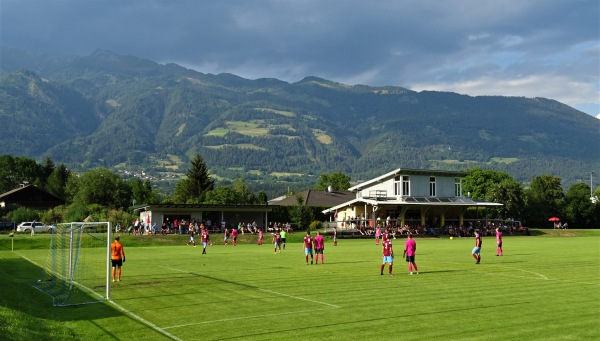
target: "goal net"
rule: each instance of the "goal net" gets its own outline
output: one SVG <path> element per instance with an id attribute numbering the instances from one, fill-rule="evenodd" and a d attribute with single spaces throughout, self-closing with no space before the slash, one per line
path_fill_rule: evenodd
<path id="1" fill-rule="evenodd" d="M 109 222 L 75 222 L 57 225 L 56 231 L 52 237 L 48 256 L 40 277 L 34 284 L 35 288 L 51 296 L 54 306 L 78 305 L 99 302 L 110 299 L 110 241 L 111 227 Z"/>

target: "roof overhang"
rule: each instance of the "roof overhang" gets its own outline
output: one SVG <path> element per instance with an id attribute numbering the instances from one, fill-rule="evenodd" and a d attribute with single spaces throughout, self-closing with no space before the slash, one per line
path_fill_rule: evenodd
<path id="1" fill-rule="evenodd" d="M 504 204 L 484 201 L 476 201 L 472 199 L 463 197 L 449 197 L 445 198 L 439 197 L 406 197 L 401 200 L 394 199 L 390 200 L 376 200 L 360 198 L 354 199 L 345 203 L 335 206 L 321 212 L 327 214 L 360 203 L 375 206 L 427 206 L 450 207 L 500 207 Z"/>
<path id="2" fill-rule="evenodd" d="M 241 212 L 272 211 L 275 206 L 263 205 L 237 205 L 215 204 L 146 204 L 133 207 L 133 211 L 153 211 L 176 212 L 221 211 L 225 211 L 230 212 L 234 211 Z"/>

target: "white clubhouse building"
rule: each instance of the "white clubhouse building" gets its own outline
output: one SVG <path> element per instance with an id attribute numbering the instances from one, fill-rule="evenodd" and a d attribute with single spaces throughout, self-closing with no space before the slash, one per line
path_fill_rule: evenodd
<path id="1" fill-rule="evenodd" d="M 399 168 L 390 172 L 370 180 L 358 184 L 348 189 L 355 194 L 355 198 L 342 204 L 330 208 L 321 212 L 330 215 L 331 222 L 336 222 L 337 227 L 347 228 L 359 224 L 367 224 L 372 227 L 375 220 L 392 220 L 399 226 L 409 225 L 432 226 L 443 226 L 450 222 L 456 225 L 464 225 L 464 211 L 470 207 L 492 207 L 503 206 L 499 203 L 476 201 L 462 194 L 462 179 L 469 173 L 458 171 L 424 170 L 420 169 L 405 169 Z"/>

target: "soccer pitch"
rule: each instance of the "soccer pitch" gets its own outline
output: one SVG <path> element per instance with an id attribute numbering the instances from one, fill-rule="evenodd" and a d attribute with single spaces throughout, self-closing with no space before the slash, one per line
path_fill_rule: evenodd
<path id="1" fill-rule="evenodd" d="M 275 254 L 271 245 L 241 244 L 235 247 L 215 244 L 202 256 L 202 246 L 175 246 L 130 247 L 124 242 L 127 257 L 121 282 L 114 283 L 111 302 L 74 307 L 52 307 L 50 299 L 29 285 L 39 274 L 35 264 L 42 265 L 48 250 L 0 251 L 0 274 L 9 285 L 14 285 L 13 292 L 3 291 L 0 304 L 0 338 L 21 339 L 218 340 L 240 339 L 247 340 L 503 340 L 600 340 L 600 231 L 586 231 L 581 237 L 505 236 L 503 257 L 495 257 L 495 237 L 483 237 L 482 264 L 476 265 L 471 255 L 474 239 L 416 239 L 419 275 L 408 275 L 407 264 L 401 257 L 405 239 L 394 239 L 394 276 L 380 275 L 381 249 L 373 240 L 340 240 L 337 247 L 327 240 L 325 248 L 325 264 L 305 266 L 303 248 L 300 243 L 288 243 L 284 252 Z"/>

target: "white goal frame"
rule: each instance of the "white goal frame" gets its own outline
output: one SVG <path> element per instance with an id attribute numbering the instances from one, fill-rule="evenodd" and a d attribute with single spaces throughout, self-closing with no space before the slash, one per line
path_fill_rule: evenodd
<path id="1" fill-rule="evenodd" d="M 53 305 L 58 306 L 77 305 L 107 301 L 111 301 L 111 273 L 112 267 L 111 260 L 112 224 L 109 222 L 73 222 L 61 224 L 61 235 L 67 235 L 69 245 L 65 245 L 66 241 L 57 235 L 53 235 L 49 251 L 48 259 L 43 268 L 41 279 L 34 283 L 35 288 L 49 295 L 53 298 Z M 84 233 L 85 226 L 93 226 L 95 225 L 103 225 L 107 227 L 106 236 L 106 243 L 104 256 L 105 260 L 105 273 L 101 276 L 105 278 L 105 290 L 104 295 L 85 285 L 77 282 L 76 278 L 78 273 L 78 262 L 86 259 L 80 259 L 80 254 L 82 248 L 81 241 L 81 236 L 74 237 L 75 233 Z M 67 303 L 71 296 L 74 287 L 93 296 L 98 297 L 98 300 L 92 300 L 88 302 L 74 303 Z M 96 263 L 96 275 L 101 266 L 101 260 Z M 92 235 L 88 233 L 89 237 L 100 240 Z M 64 295 L 65 291 L 69 294 Z M 77 229 L 83 229 L 78 232 Z M 61 245 L 56 245 L 60 242 Z"/>

